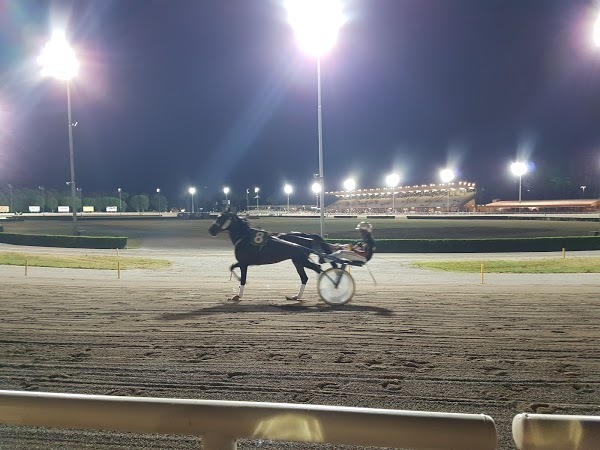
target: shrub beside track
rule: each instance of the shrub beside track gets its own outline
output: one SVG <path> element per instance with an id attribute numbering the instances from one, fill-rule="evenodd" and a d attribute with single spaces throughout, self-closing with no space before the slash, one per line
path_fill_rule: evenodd
<path id="1" fill-rule="evenodd" d="M 92 236 L 81 236 L 49 235 L 18 234 L 8 233 L 0 233 L 0 242 L 3 243 L 17 245 L 48 247 L 79 248 L 100 249 L 113 249 L 117 248 L 122 249 L 126 247 L 128 237 Z"/>
<path id="2" fill-rule="evenodd" d="M 571 237 L 553 237 L 519 238 L 471 239 L 377 239 L 376 252 L 381 253 L 481 253 L 504 252 L 552 252 L 564 249 L 571 251 L 600 250 L 600 236 L 573 236 Z M 329 242 L 348 243 L 354 242 L 357 240 L 339 239 L 328 239 Z"/>

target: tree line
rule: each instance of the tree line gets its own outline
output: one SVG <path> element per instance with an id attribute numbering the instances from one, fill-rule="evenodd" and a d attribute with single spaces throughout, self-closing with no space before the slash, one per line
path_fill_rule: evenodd
<path id="1" fill-rule="evenodd" d="M 0 188 L 0 206 L 8 206 L 10 212 L 29 212 L 29 206 L 39 206 L 41 212 L 58 212 L 58 206 L 68 206 L 71 210 L 82 211 L 82 206 L 92 206 L 95 211 L 106 211 L 106 207 L 116 207 L 118 212 L 140 212 L 151 211 L 164 212 L 169 210 L 168 198 L 158 193 L 150 195 L 146 194 L 138 194 L 132 195 L 122 190 L 120 197 L 101 194 L 83 195 L 81 190 L 73 201 L 70 191 L 62 191 L 54 189 L 46 189 L 40 186 L 39 189 L 7 187 Z"/>

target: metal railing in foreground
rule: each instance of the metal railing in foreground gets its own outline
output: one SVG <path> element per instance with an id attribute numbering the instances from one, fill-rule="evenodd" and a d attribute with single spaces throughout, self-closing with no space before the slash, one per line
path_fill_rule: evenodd
<path id="1" fill-rule="evenodd" d="M 487 415 L 427 412 L 313 405 L 134 397 L 27 392 L 0 390 L 0 424 L 141 433 L 175 434 L 201 436 L 204 450 L 235 450 L 237 439 L 271 440 L 419 449 L 440 449 L 459 448 L 465 450 L 491 450 L 497 448 L 497 432 L 493 419 Z"/>
<path id="2" fill-rule="evenodd" d="M 514 417 L 512 425 L 513 437 L 518 450 L 595 450 L 600 449 L 600 416 L 566 415 L 534 414 L 522 413 Z"/>

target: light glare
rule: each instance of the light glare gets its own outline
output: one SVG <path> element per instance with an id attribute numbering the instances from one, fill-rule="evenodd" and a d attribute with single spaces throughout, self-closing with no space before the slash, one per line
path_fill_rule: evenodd
<path id="1" fill-rule="evenodd" d="M 386 177 L 386 184 L 390 187 L 396 187 L 398 184 L 400 179 L 399 175 L 394 173 L 395 174 L 391 174 Z"/>
<path id="2" fill-rule="evenodd" d="M 600 13 L 599 13 L 596 19 L 594 26 L 592 40 L 593 38 L 593 42 L 596 47 L 600 47 Z"/>
<path id="3" fill-rule="evenodd" d="M 287 184 L 284 187 L 284 192 L 289 195 L 290 194 L 292 193 L 293 189 L 291 185 Z"/>
<path id="4" fill-rule="evenodd" d="M 42 76 L 51 76 L 60 80 L 69 81 L 78 74 L 79 64 L 74 51 L 67 42 L 64 31 L 54 31 L 50 40 L 43 49 L 37 61 L 41 67 Z"/>
<path id="5" fill-rule="evenodd" d="M 440 171 L 440 177 L 444 183 L 448 183 L 452 181 L 455 177 L 455 172 L 451 169 L 444 169 Z"/>
<path id="6" fill-rule="evenodd" d="M 299 46 L 305 51 L 314 55 L 320 56 L 335 45 L 339 30 L 345 21 L 341 0 L 288 0 L 286 6 L 288 13 L 288 20 L 295 32 Z"/>
<path id="7" fill-rule="evenodd" d="M 320 193 L 321 189 L 320 183 L 316 182 L 314 182 L 311 188 L 313 193 L 317 194 Z"/>
<path id="8" fill-rule="evenodd" d="M 354 179 L 350 178 L 348 179 L 346 179 L 343 184 L 346 191 L 352 191 L 355 189 L 356 185 L 356 183 Z"/>
<path id="9" fill-rule="evenodd" d="M 515 162 L 511 164 L 511 170 L 514 176 L 521 176 L 528 172 L 528 167 L 527 163 L 523 162 Z"/>

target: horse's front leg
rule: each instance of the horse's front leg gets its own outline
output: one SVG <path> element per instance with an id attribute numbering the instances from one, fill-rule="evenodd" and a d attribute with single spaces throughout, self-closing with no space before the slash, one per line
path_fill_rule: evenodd
<path id="1" fill-rule="evenodd" d="M 230 279 L 231 281 L 231 276 L 233 276 L 237 279 L 236 280 L 240 281 L 240 277 L 234 272 L 234 268 L 235 269 L 240 267 L 239 261 L 238 263 L 232 264 L 230 267 Z"/>
<path id="2" fill-rule="evenodd" d="M 238 290 L 238 294 L 234 296 L 229 300 L 234 301 L 240 301 L 243 295 L 246 282 L 248 265 L 242 265 L 239 262 L 231 266 L 231 268 L 232 273 L 234 273 L 233 270 L 236 266 L 240 268 L 241 275 L 239 279 L 240 281 L 239 289 Z"/>

